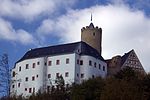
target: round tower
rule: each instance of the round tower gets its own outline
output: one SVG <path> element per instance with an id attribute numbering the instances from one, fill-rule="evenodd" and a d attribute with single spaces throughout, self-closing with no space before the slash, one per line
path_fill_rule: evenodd
<path id="1" fill-rule="evenodd" d="M 94 26 L 92 22 L 91 22 L 89 26 L 83 27 L 81 30 L 81 41 L 85 42 L 86 43 L 97 50 L 100 54 L 101 56 L 102 46 L 101 48 L 102 36 L 102 29 L 97 27 L 98 26 L 94 27 Z"/>

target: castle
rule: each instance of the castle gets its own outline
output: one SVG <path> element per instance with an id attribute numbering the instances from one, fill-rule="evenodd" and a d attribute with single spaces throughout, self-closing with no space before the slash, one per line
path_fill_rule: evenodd
<path id="1" fill-rule="evenodd" d="M 52 85 L 56 86 L 57 85 L 55 80 L 60 76 L 62 76 L 65 82 L 65 86 L 68 86 L 70 84 L 75 83 L 79 84 L 84 80 L 91 78 L 99 77 L 99 76 L 104 78 L 108 75 L 112 75 L 116 73 L 127 66 L 134 68 L 134 69 L 144 73 L 145 72 L 137 56 L 134 51 L 135 50 L 132 50 L 123 56 L 116 56 L 111 59 L 106 60 L 101 56 L 102 48 L 101 43 L 102 45 L 102 29 L 98 27 L 94 27 L 93 23 L 91 22 L 89 26 L 83 27 L 81 30 L 81 40 L 82 41 L 73 43 L 58 45 L 45 47 L 32 49 L 26 52 L 24 56 L 19 60 L 16 63 L 14 68 L 12 69 L 11 74 L 11 79 L 10 94 L 13 95 L 19 95 L 28 96 L 39 91 L 39 90 L 43 91 L 47 91 Z"/>

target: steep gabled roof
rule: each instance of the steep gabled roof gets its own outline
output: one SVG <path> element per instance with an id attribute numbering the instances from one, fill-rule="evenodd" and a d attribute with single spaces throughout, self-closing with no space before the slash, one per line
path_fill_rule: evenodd
<path id="1" fill-rule="evenodd" d="M 51 46 L 40 48 L 32 49 L 25 54 L 18 62 L 17 60 L 17 63 L 24 60 L 34 58 L 49 56 L 59 55 L 64 54 L 73 53 L 77 53 L 81 55 L 88 55 L 92 56 L 96 58 L 104 61 L 103 57 L 97 52 L 98 51 L 84 42 L 80 41 L 82 42 L 78 42 L 66 44 Z"/>
<path id="2" fill-rule="evenodd" d="M 123 65 L 129 56 L 131 52 L 135 51 L 133 50 L 129 51 L 129 52 L 124 54 L 121 58 L 121 67 Z"/>

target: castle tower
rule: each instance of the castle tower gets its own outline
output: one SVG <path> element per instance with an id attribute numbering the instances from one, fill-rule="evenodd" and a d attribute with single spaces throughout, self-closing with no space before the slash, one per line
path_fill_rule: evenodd
<path id="1" fill-rule="evenodd" d="M 98 26 L 94 27 L 93 23 L 91 22 L 89 26 L 83 27 L 81 30 L 81 41 L 85 42 L 86 43 L 97 50 L 100 54 L 101 56 L 102 49 L 101 45 L 102 39 L 102 29 L 97 27 Z M 91 16 L 91 20 L 92 22 L 92 17 Z"/>

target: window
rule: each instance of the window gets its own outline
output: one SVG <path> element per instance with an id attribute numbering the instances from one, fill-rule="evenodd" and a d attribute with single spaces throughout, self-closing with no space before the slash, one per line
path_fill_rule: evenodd
<path id="1" fill-rule="evenodd" d="M 38 79 L 38 74 L 36 76 Z"/>
<path id="2" fill-rule="evenodd" d="M 65 75 L 65 77 L 69 77 L 69 72 L 66 72 Z"/>
<path id="3" fill-rule="evenodd" d="M 56 73 L 56 77 L 59 77 L 59 73 Z"/>
<path id="4" fill-rule="evenodd" d="M 47 64 L 45 61 L 44 65 L 46 66 Z"/>
<path id="5" fill-rule="evenodd" d="M 35 68 L 35 64 L 34 62 L 32 68 Z"/>
<path id="6" fill-rule="evenodd" d="M 35 79 L 34 75 L 32 78 L 32 81 L 36 80 Z"/>
<path id="7" fill-rule="evenodd" d="M 51 74 L 48 74 L 48 78 L 51 78 Z"/>
<path id="8" fill-rule="evenodd" d="M 49 61 L 48 64 L 50 67 L 52 65 L 52 61 Z"/>
<path id="9" fill-rule="evenodd" d="M 15 88 L 15 85 L 12 85 L 12 88 Z"/>
<path id="10" fill-rule="evenodd" d="M 94 64 L 94 67 L 96 67 L 97 63 L 96 65 L 96 61 Z"/>
<path id="11" fill-rule="evenodd" d="M 56 65 L 59 65 L 60 64 L 60 60 L 56 60 Z"/>
<path id="12" fill-rule="evenodd" d="M 27 91 L 27 88 L 25 88 L 25 91 Z"/>
<path id="13" fill-rule="evenodd" d="M 12 76 L 13 77 L 15 77 L 15 73 L 16 75 L 15 71 L 13 71 Z"/>
<path id="14" fill-rule="evenodd" d="M 69 58 L 66 59 L 66 64 L 69 64 Z"/>
<path id="15" fill-rule="evenodd" d="M 90 60 L 89 62 L 89 66 L 92 66 L 92 61 Z"/>
<path id="16" fill-rule="evenodd" d="M 20 87 L 20 83 L 18 83 L 18 87 Z"/>
<path id="17" fill-rule="evenodd" d="M 35 86 L 33 89 L 33 93 L 35 93 Z"/>
<path id="18" fill-rule="evenodd" d="M 29 69 L 29 64 L 26 64 L 26 69 Z"/>
<path id="19" fill-rule="evenodd" d="M 19 71 L 21 71 L 21 65 L 19 68 Z"/>
<path id="20" fill-rule="evenodd" d="M 83 60 L 80 60 L 80 65 L 83 65 Z"/>
<path id="21" fill-rule="evenodd" d="M 101 64 L 99 64 L 99 69 L 101 69 Z"/>
<path id="22" fill-rule="evenodd" d="M 82 72 L 81 77 L 82 78 L 84 78 L 84 74 Z"/>
<path id="23" fill-rule="evenodd" d="M 92 78 L 95 78 L 94 74 L 93 76 L 92 74 Z"/>
<path id="24" fill-rule="evenodd" d="M 25 81 L 28 81 L 28 77 L 27 78 L 26 76 Z"/>
<path id="25" fill-rule="evenodd" d="M 94 31 L 93 36 L 95 36 L 95 32 Z"/>
<path id="26" fill-rule="evenodd" d="M 40 65 L 40 62 L 38 60 L 37 65 Z"/>
<path id="27" fill-rule="evenodd" d="M 79 59 L 77 59 L 77 64 L 79 64 Z"/>
<path id="28" fill-rule="evenodd" d="M 79 77 L 79 74 L 77 72 L 77 77 Z"/>
<path id="29" fill-rule="evenodd" d="M 29 93 L 33 92 L 32 91 L 32 88 L 29 88 Z"/>
<path id="30" fill-rule="evenodd" d="M 105 66 L 103 66 L 103 71 L 105 71 Z"/>

